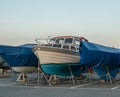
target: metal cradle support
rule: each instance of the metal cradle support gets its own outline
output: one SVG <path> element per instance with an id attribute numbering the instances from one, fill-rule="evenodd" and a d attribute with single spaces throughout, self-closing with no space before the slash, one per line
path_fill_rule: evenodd
<path id="1" fill-rule="evenodd" d="M 22 82 L 26 82 L 27 81 L 27 77 L 25 73 L 23 72 L 21 72 L 18 77 L 17 80 L 18 81 Z"/>
<path id="2" fill-rule="evenodd" d="M 107 75 L 109 82 L 110 80 L 110 84 L 112 84 L 114 80 L 115 84 L 116 83 L 115 79 L 111 76 L 109 71 L 109 67 L 106 67 L 107 72 L 106 77 Z"/>
<path id="3" fill-rule="evenodd" d="M 50 87 L 51 85 L 50 81 L 49 81 L 44 73 L 41 69 L 39 64 L 41 63 L 39 61 L 38 63 L 38 69 L 37 67 L 38 73 L 38 81 L 37 82 L 39 86 L 40 82 L 40 73 L 41 73 L 49 85 Z"/>
<path id="4" fill-rule="evenodd" d="M 49 82 L 53 83 L 51 84 L 56 84 L 60 83 L 59 78 L 58 79 L 57 75 L 50 75 L 49 80 Z"/>
<path id="5" fill-rule="evenodd" d="M 74 75 L 73 75 L 70 65 L 68 65 L 69 72 L 70 72 L 73 84 L 75 83 Z"/>

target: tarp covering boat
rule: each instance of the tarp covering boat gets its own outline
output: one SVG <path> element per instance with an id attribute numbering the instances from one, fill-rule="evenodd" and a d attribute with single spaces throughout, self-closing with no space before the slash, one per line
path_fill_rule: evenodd
<path id="1" fill-rule="evenodd" d="M 4 64 L 5 62 L 5 61 L 1 55 L 0 56 L 0 66 Z"/>
<path id="2" fill-rule="evenodd" d="M 116 76 L 119 71 L 120 70 L 116 67 L 112 68 L 112 67 L 107 68 L 105 67 L 94 67 L 93 66 L 94 70 L 100 78 L 100 79 L 105 80 L 109 80 L 109 77 L 113 78 L 112 79 L 116 77 Z"/>
<path id="3" fill-rule="evenodd" d="M 119 70 L 118 69 L 119 65 L 120 67 L 120 49 L 110 47 L 97 44 L 88 42 L 82 41 L 80 45 L 81 50 L 80 48 L 79 52 L 80 50 L 80 64 L 85 66 L 86 67 L 92 67 L 96 72 L 100 78 L 106 80 L 107 78 L 106 74 L 107 76 L 108 72 L 112 78 L 115 78 Z"/>
<path id="4" fill-rule="evenodd" d="M 83 65 L 87 66 L 88 67 L 94 66 L 95 67 L 103 66 L 108 67 L 106 66 L 111 67 L 116 67 L 120 66 L 120 49 L 109 47 L 93 43 L 82 41 L 80 47 L 81 45 L 82 50 L 80 50 L 80 64 Z"/>
<path id="5" fill-rule="evenodd" d="M 10 66 L 11 67 L 27 66 L 30 66 L 37 67 L 38 61 L 37 57 L 35 56 L 31 48 L 35 45 L 32 44 L 32 45 L 25 44 L 27 45 L 15 46 L 10 46 L 0 45 L 0 55 L 4 56 L 3 57 L 7 62 Z"/>

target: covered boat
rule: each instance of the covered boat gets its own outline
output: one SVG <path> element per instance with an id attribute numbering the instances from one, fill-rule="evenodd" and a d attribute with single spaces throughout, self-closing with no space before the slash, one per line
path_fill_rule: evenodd
<path id="1" fill-rule="evenodd" d="M 41 43 L 38 45 L 34 47 L 33 46 L 33 50 L 36 55 L 39 59 L 40 63 L 40 66 L 44 73 L 53 75 L 66 76 L 70 76 L 72 75 L 77 76 L 81 74 L 81 66 L 79 64 L 80 60 L 79 53 L 79 45 L 81 40 L 83 40 L 87 41 L 86 39 L 82 37 L 68 36 L 57 36 L 59 37 L 54 37 L 49 40 L 48 43 L 45 44 Z"/>
<path id="2" fill-rule="evenodd" d="M 26 44 L 28 45 L 14 46 L 10 46 L 0 45 L 0 53 L 8 64 L 9 64 L 12 69 L 17 72 L 33 72 L 36 68 L 38 64 L 38 60 L 36 56 L 34 54 L 31 49 L 31 47 L 35 46 L 34 45 L 30 45 Z"/>
<path id="3" fill-rule="evenodd" d="M 94 69 L 101 78 L 106 80 L 106 78 L 107 77 L 103 76 L 109 73 L 112 78 L 116 78 L 115 77 L 118 72 L 118 68 L 120 65 L 120 49 L 110 47 L 97 44 L 88 42 L 82 41 L 80 47 L 82 49 L 78 50 L 80 51 L 80 58 L 81 56 L 80 64 L 85 66 L 86 67 L 93 67 Z"/>

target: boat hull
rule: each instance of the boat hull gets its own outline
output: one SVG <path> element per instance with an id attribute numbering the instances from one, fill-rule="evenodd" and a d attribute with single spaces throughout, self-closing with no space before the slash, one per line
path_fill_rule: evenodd
<path id="1" fill-rule="evenodd" d="M 28 66 L 23 66 L 19 67 L 10 67 L 16 72 L 22 73 L 21 72 L 27 73 L 31 73 L 35 71 L 36 69 L 36 67 Z"/>
<path id="2" fill-rule="evenodd" d="M 44 71 L 44 73 L 53 75 L 66 76 L 79 76 L 81 73 L 81 69 L 80 65 L 76 63 L 72 64 L 65 63 L 63 64 L 44 64 L 40 65 L 42 70 Z"/>
<path id="3" fill-rule="evenodd" d="M 66 50 L 55 48 L 42 47 L 41 46 L 39 50 L 39 47 L 37 47 L 35 51 L 34 51 L 36 56 L 37 56 L 40 62 L 40 64 L 49 64 L 53 63 L 54 65 L 54 63 L 58 64 L 56 63 L 60 64 L 61 62 L 61 64 L 66 63 L 79 63 L 80 59 L 78 52 L 77 52 Z"/>
<path id="4" fill-rule="evenodd" d="M 71 51 L 67 50 L 60 49 L 56 48 L 42 47 L 37 47 L 35 51 L 34 51 L 40 62 L 41 69 L 42 69 L 44 73 L 54 75 L 67 76 L 71 76 L 73 74 L 75 76 L 76 76 L 80 75 L 81 71 L 80 68 L 81 70 L 81 66 L 79 64 L 80 58 L 78 53 L 76 52 Z"/>

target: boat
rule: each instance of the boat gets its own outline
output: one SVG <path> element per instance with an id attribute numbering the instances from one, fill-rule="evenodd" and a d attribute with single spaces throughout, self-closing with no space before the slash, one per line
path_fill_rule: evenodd
<path id="1" fill-rule="evenodd" d="M 39 44 L 33 47 L 33 51 L 38 58 L 40 62 L 40 67 L 42 71 L 46 74 L 62 76 L 79 76 L 81 73 L 81 67 L 79 63 L 80 62 L 79 49 L 79 45 L 81 40 L 87 41 L 84 37 L 68 36 L 56 36 L 58 37 L 49 38 L 51 39 L 46 39 L 47 41 L 47 43 L 44 43 L 40 42 L 44 39 L 36 39 L 37 42 L 39 42 Z"/>
<path id="2" fill-rule="evenodd" d="M 38 64 L 38 60 L 36 56 L 34 54 L 31 49 L 32 46 L 35 46 L 33 45 L 28 44 L 30 45 L 26 44 L 23 44 L 25 45 L 16 46 L 0 45 L 0 55 L 2 55 L 2 56 L 5 60 L 15 72 L 19 72 L 19 73 L 23 72 L 25 73 L 34 72 Z"/>
<path id="3" fill-rule="evenodd" d="M 120 63 L 120 50 L 119 48 L 115 48 L 111 47 L 98 44 L 90 42 L 81 41 L 80 46 L 80 48 L 83 50 L 78 51 L 81 53 L 79 53 L 81 58 L 80 63 L 80 64 L 85 66 L 86 67 L 92 67 L 101 79 L 106 80 L 108 79 L 106 75 L 108 75 L 108 73 L 111 78 L 115 78 L 119 71 Z"/>

